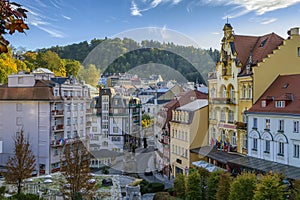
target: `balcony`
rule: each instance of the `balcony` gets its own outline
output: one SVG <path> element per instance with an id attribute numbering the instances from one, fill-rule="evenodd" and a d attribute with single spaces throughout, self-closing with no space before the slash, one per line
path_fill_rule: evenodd
<path id="1" fill-rule="evenodd" d="M 56 117 L 60 117 L 64 116 L 64 111 L 62 110 L 52 110 L 52 115 Z"/>
<path id="2" fill-rule="evenodd" d="M 64 131 L 64 125 L 63 124 L 59 124 L 55 126 L 52 126 L 52 130 L 55 131 Z"/>
<path id="3" fill-rule="evenodd" d="M 247 123 L 243 122 L 235 122 L 236 128 L 239 129 L 246 130 L 247 128 Z"/>
<path id="4" fill-rule="evenodd" d="M 65 140 L 61 139 L 62 140 L 52 140 L 51 142 L 51 146 L 54 147 L 60 147 L 64 145 L 65 144 Z"/>
<path id="5" fill-rule="evenodd" d="M 211 102 L 213 104 L 236 104 L 236 102 L 235 98 L 213 98 Z"/>

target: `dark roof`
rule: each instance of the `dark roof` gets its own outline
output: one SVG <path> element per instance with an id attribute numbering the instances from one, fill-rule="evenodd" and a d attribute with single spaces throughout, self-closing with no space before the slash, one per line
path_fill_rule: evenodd
<path id="1" fill-rule="evenodd" d="M 264 113 L 273 113 L 277 114 L 281 113 L 294 114 L 300 114 L 300 87 L 299 89 L 300 81 L 300 74 L 296 74 L 292 75 L 279 75 L 273 82 L 269 87 L 255 103 L 246 113 L 256 112 L 255 113 L 259 112 Z M 276 101 L 285 101 L 285 107 L 281 108 L 276 107 Z M 262 108 L 261 104 L 262 100 L 266 100 L 266 106 Z"/>
<path id="2" fill-rule="evenodd" d="M 290 179 L 295 179 L 300 178 L 300 168 L 279 163 L 266 160 L 253 157 L 249 156 L 245 157 L 242 157 L 234 159 L 229 161 L 229 164 L 234 164 L 248 168 L 255 170 L 256 170 L 267 173 L 271 171 L 277 173 L 283 174 L 285 176 Z"/>
<path id="3" fill-rule="evenodd" d="M 8 87 L 7 85 L 3 85 L 3 87 L 0 87 L 0 100 L 51 100 L 60 99 L 60 97 L 54 97 L 52 89 L 53 83 L 54 82 L 49 81 L 37 80 L 34 86 L 32 87 Z"/>
<path id="4" fill-rule="evenodd" d="M 202 146 L 204 147 L 194 148 L 196 149 L 191 149 L 190 152 L 195 153 L 199 155 L 214 159 L 215 160 L 219 161 L 217 162 L 225 163 L 225 164 L 231 160 L 243 157 L 243 155 L 238 154 L 234 153 L 230 153 L 216 149 L 216 148 L 209 146 Z"/>

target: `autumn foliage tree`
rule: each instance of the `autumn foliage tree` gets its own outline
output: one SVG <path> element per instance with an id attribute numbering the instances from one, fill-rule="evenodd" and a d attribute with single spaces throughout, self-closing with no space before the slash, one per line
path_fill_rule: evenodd
<path id="1" fill-rule="evenodd" d="M 14 139 L 14 156 L 9 158 L 9 159 L 5 168 L 7 169 L 6 173 L 4 173 L 5 180 L 7 183 L 14 184 L 17 186 L 18 192 L 18 196 L 21 192 L 21 191 L 24 179 L 31 177 L 33 172 L 35 168 L 35 162 L 36 160 L 34 155 L 30 147 L 30 145 L 29 140 L 25 138 L 23 131 L 22 129 L 19 133 L 17 133 Z"/>
<path id="2" fill-rule="evenodd" d="M 22 8 L 22 6 L 21 5 L 14 2 L 10 2 L 9 0 L 0 0 L 0 53 L 7 52 L 8 50 L 9 41 L 6 40 L 3 35 L 8 34 L 14 34 L 16 30 L 17 31 L 20 32 L 24 32 L 24 30 L 29 29 L 27 25 L 24 21 L 27 17 L 26 13 L 27 11 L 26 9 Z"/>
<path id="3" fill-rule="evenodd" d="M 87 149 L 82 141 L 77 137 L 74 141 L 65 145 L 61 159 L 61 171 L 63 175 L 63 179 L 60 181 L 60 185 L 61 191 L 64 195 L 65 199 L 69 199 L 74 200 L 83 198 L 84 199 L 89 199 L 94 195 L 94 190 L 95 180 L 93 180 L 90 171 L 90 159 L 91 155 Z"/>

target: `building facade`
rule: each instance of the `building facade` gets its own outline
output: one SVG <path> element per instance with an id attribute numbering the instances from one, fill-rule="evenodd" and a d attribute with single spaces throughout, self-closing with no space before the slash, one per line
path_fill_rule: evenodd
<path id="1" fill-rule="evenodd" d="M 4 167 L 8 159 L 12 154 L 14 146 L 12 137 L 23 129 L 25 135 L 28 136 L 31 147 L 36 158 L 36 174 L 47 174 L 60 170 L 60 155 L 65 144 L 70 142 L 79 137 L 89 148 L 89 138 L 91 123 L 90 95 L 88 87 L 78 82 L 75 78 L 55 77 L 53 73 L 47 69 L 39 68 L 31 74 L 23 73 L 8 76 L 8 84 L 0 86 L 0 112 L 1 124 L 0 128 L 1 138 L 3 142 L 2 151 L 0 158 L 1 165 Z"/>
<path id="2" fill-rule="evenodd" d="M 249 149 L 248 154 L 249 156 L 292 166 L 299 167 L 300 165 L 300 141 L 299 124 L 300 118 L 299 105 L 300 91 L 298 86 L 300 82 L 300 74 L 295 75 L 279 75 L 270 86 L 256 102 L 251 109 L 247 111 L 248 121 L 248 131 Z"/>
<path id="3" fill-rule="evenodd" d="M 170 155 L 170 162 L 172 170 L 172 175 L 175 176 L 179 173 L 186 174 L 192 165 L 193 160 L 191 159 L 190 150 L 199 147 L 208 145 L 208 101 L 203 99 L 199 99 L 191 102 L 183 106 L 179 107 L 172 111 L 172 119 L 170 122 L 170 128 L 171 132 L 170 143 L 171 148 Z"/>
<path id="4" fill-rule="evenodd" d="M 227 23 L 222 30 L 224 34 L 221 43 L 220 60 L 216 65 L 216 70 L 208 75 L 209 90 L 209 143 L 213 146 L 231 151 L 235 151 L 239 153 L 246 154 L 247 152 L 247 141 L 246 120 L 244 112 L 252 106 L 253 98 L 253 70 L 254 68 L 275 49 L 282 44 L 283 39 L 274 33 L 261 36 L 246 36 L 234 34 L 232 26 Z M 265 81 L 264 78 L 256 81 Z"/>

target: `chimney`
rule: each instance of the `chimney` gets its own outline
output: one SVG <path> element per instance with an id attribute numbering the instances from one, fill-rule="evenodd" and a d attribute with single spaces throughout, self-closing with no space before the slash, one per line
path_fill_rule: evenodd
<path id="1" fill-rule="evenodd" d="M 295 35 L 299 35 L 299 27 L 294 27 L 296 28 L 292 28 L 287 32 L 289 36 Z"/>

